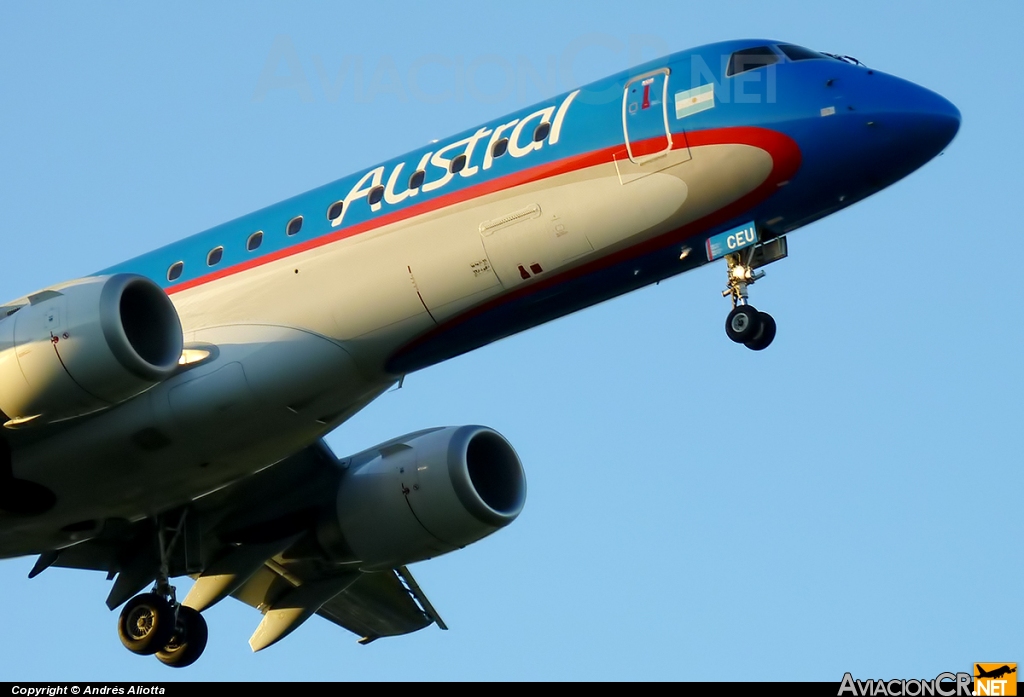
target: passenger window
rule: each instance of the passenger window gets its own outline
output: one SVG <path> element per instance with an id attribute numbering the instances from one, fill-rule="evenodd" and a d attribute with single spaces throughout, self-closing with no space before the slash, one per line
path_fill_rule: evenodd
<path id="1" fill-rule="evenodd" d="M 411 175 L 408 186 L 409 190 L 418 189 L 423 185 L 425 178 L 425 170 L 417 170 Z"/>
<path id="2" fill-rule="evenodd" d="M 263 239 L 263 231 L 258 231 L 249 236 L 246 245 L 247 251 L 253 251 L 260 247 L 262 243 Z"/>
<path id="3" fill-rule="evenodd" d="M 492 147 L 492 158 L 497 159 L 506 153 L 508 148 L 508 138 L 502 138 L 494 143 Z"/>
<path id="4" fill-rule="evenodd" d="M 731 56 L 726 75 L 731 76 L 747 71 L 780 62 L 780 57 L 766 45 L 761 47 L 753 48 L 734 52 Z"/>
<path id="5" fill-rule="evenodd" d="M 176 262 L 170 266 L 167 273 L 167 277 L 168 281 L 174 281 L 178 279 L 182 275 L 184 263 L 180 261 Z"/>
<path id="6" fill-rule="evenodd" d="M 208 254 L 207 261 L 208 266 L 213 266 L 217 264 L 221 261 L 223 254 L 223 246 L 218 246 L 210 251 Z"/>
<path id="7" fill-rule="evenodd" d="M 368 200 L 371 205 L 374 205 L 380 202 L 383 198 L 385 189 L 384 190 L 384 186 L 378 185 L 370 190 L 368 196 Z"/>
<path id="8" fill-rule="evenodd" d="M 328 220 L 333 221 L 340 217 L 342 213 L 344 206 L 344 200 L 339 200 L 332 204 L 329 208 L 327 212 L 327 216 Z"/>
<path id="9" fill-rule="evenodd" d="M 452 174 L 458 173 L 465 168 L 467 162 L 467 158 L 465 154 L 461 154 L 456 157 L 451 161 L 449 169 Z"/>
<path id="10" fill-rule="evenodd" d="M 551 126 L 550 122 L 543 122 L 537 126 L 534 132 L 533 139 L 536 143 L 542 141 L 547 137 L 550 132 Z"/>
<path id="11" fill-rule="evenodd" d="M 287 226 L 286 232 L 288 236 L 293 236 L 298 233 L 301 229 L 303 221 L 303 216 L 297 216 L 290 221 Z"/>

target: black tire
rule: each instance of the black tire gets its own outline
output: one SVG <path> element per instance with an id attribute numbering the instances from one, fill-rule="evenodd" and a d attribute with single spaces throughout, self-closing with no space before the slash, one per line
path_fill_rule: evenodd
<path id="1" fill-rule="evenodd" d="M 182 668 L 190 665 L 200 658 L 206 647 L 208 638 L 208 628 L 204 617 L 195 609 L 182 605 L 178 611 L 178 621 L 176 629 L 172 637 L 162 649 L 156 653 L 157 659 L 164 664 L 176 668 Z"/>
<path id="2" fill-rule="evenodd" d="M 170 603 L 161 596 L 153 593 L 146 593 L 135 596 L 126 603 L 120 615 L 118 623 L 118 632 L 121 642 L 129 651 L 141 655 L 153 655 L 167 644 L 174 632 L 174 613 Z"/>
<path id="3" fill-rule="evenodd" d="M 777 327 L 775 320 L 770 314 L 763 312 L 759 312 L 759 317 L 762 327 L 760 333 L 753 339 L 745 344 L 750 349 L 756 351 L 761 351 L 768 347 L 773 341 L 776 335 Z"/>
<path id="4" fill-rule="evenodd" d="M 742 305 L 734 308 L 727 317 L 725 325 L 727 335 L 733 342 L 744 344 L 755 339 L 761 330 L 761 324 L 760 313 L 751 305 Z"/>

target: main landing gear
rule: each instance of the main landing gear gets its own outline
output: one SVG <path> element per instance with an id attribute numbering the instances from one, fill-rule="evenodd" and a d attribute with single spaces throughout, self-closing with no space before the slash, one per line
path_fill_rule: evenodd
<path id="1" fill-rule="evenodd" d="M 118 623 L 118 632 L 121 642 L 128 650 L 140 655 L 155 655 L 159 661 L 169 666 L 181 668 L 192 664 L 201 656 L 207 644 L 208 632 L 206 621 L 199 612 L 174 601 L 173 588 L 169 599 L 157 591 L 138 595 L 127 602 L 121 613 Z"/>
<path id="2" fill-rule="evenodd" d="M 725 327 L 727 336 L 733 341 L 744 345 L 751 350 L 760 351 L 768 347 L 775 339 L 777 326 L 774 318 L 768 313 L 759 311 L 748 303 L 748 287 L 765 275 L 763 271 L 756 271 L 756 269 L 786 256 L 787 252 L 785 238 L 777 238 L 765 244 L 744 249 L 726 256 L 728 272 L 728 287 L 723 292 L 723 296 L 730 296 L 733 307 L 726 320 Z"/>
<path id="3" fill-rule="evenodd" d="M 172 595 L 170 600 L 156 592 L 138 594 L 126 603 L 118 621 L 118 633 L 122 643 L 128 650 L 140 655 L 155 655 L 163 664 L 175 667 L 185 667 L 195 662 L 204 651 L 209 636 L 205 620 L 198 611 L 175 602 Z"/>
<path id="4" fill-rule="evenodd" d="M 165 531 L 162 525 L 157 528 L 160 551 L 160 568 L 154 588 L 150 592 L 137 595 L 129 600 L 122 609 L 118 622 L 118 634 L 122 643 L 129 651 L 141 655 L 155 655 L 159 661 L 168 666 L 182 668 L 192 664 L 201 656 L 207 644 L 208 632 L 206 621 L 198 611 L 177 602 L 174 587 L 169 584 L 169 557 L 171 549 L 182 533 L 183 516 L 168 547 L 165 543 Z"/>

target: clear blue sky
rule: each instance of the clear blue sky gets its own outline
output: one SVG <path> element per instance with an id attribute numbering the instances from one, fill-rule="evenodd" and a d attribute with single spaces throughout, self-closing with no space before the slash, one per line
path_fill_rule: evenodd
<path id="1" fill-rule="evenodd" d="M 361 647 L 350 634 L 316 617 L 279 645 L 253 656 L 246 642 L 261 616 L 233 600 L 209 610 L 210 648 L 192 669 L 176 672 L 121 648 L 103 574 L 54 569 L 29 582 L 32 559 L 0 561 L 0 680 L 51 680 L 811 679 L 929 677 L 979 661 L 1024 661 L 1021 526 L 1023 333 L 1020 293 L 1024 89 L 1020 88 L 1022 3 L 848 2 L 364 3 L 174 3 L 16 3 L 0 0 L 0 297 L 11 298 L 102 268 L 650 57 L 721 39 L 762 36 L 849 55 L 942 93 L 961 108 L 964 127 L 943 156 L 879 195 L 791 235 L 789 259 L 771 267 L 752 297 L 780 323 L 771 349 L 756 355 L 725 339 L 724 268 L 712 266 L 576 314 L 415 375 L 328 438 L 340 455 L 428 425 L 489 424 L 514 442 L 527 468 L 530 495 L 517 523 L 471 548 L 412 568 L 448 626 Z"/>

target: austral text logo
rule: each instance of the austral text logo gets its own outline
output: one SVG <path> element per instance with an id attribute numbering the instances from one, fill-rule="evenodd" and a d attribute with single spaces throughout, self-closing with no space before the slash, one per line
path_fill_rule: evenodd
<path id="1" fill-rule="evenodd" d="M 1017 696 L 1017 663 L 974 663 L 974 696 Z"/>

